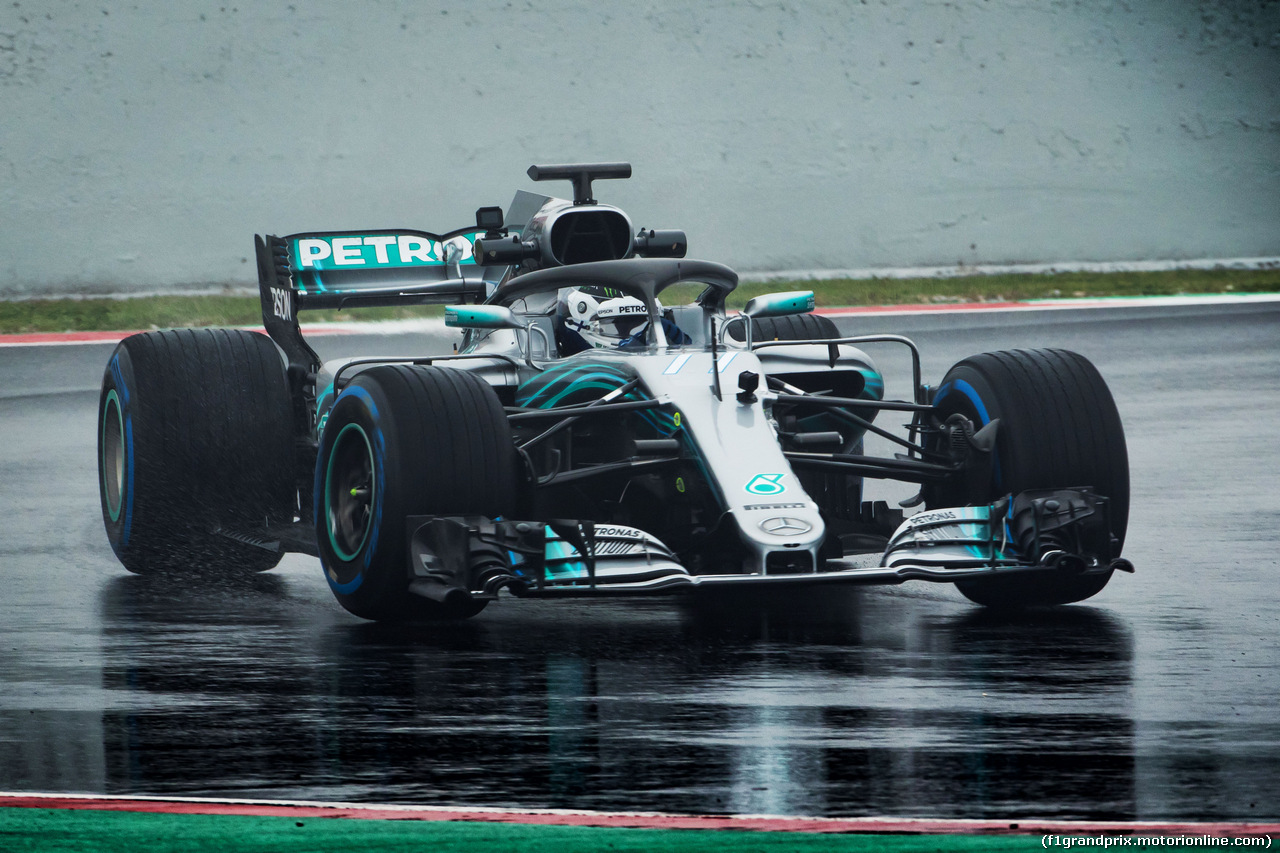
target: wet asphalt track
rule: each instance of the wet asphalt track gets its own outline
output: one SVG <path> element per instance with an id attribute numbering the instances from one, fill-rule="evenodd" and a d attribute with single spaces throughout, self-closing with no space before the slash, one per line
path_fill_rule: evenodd
<path id="1" fill-rule="evenodd" d="M 110 346 L 0 348 L 0 790 L 130 793 L 676 811 L 834 815 L 1240 819 L 1280 818 L 1280 486 L 1280 308 L 1273 304 L 1194 310 L 1142 309 L 844 320 L 844 328 L 908 332 L 923 347 L 927 382 L 968 353 L 1013 346 L 1062 345 L 1090 356 L 1111 384 L 1128 432 L 1134 489 L 1127 554 L 1138 567 L 1087 604 L 1013 618 L 989 616 L 946 587 L 920 584 L 764 601 L 501 602 L 467 624 L 399 629 L 361 623 L 335 605 L 313 558 L 288 557 L 278 570 L 244 582 L 198 587 L 131 576 L 115 563 L 101 526 L 94 470 L 96 389 Z M 325 351 L 405 353 L 422 346 L 411 339 L 323 339 Z M 906 394 L 907 361 L 891 350 L 877 350 L 894 394 Z"/>

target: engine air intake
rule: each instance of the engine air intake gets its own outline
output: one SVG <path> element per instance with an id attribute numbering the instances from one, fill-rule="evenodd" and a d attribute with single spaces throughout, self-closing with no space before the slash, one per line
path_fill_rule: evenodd
<path id="1" fill-rule="evenodd" d="M 557 217 L 551 227 L 549 237 L 550 249 L 555 261 L 562 265 L 621 259 L 627 257 L 632 247 L 631 224 L 623 213 L 602 207 L 602 209 L 568 210 Z"/>

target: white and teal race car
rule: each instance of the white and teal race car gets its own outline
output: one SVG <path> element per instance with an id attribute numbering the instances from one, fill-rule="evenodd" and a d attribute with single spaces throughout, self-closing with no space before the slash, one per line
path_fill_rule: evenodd
<path id="1" fill-rule="evenodd" d="M 811 291 L 758 296 L 737 313 L 725 310 L 738 276 L 722 264 L 686 259 L 684 232 L 635 229 L 625 212 L 592 199 L 592 181 L 630 176 L 627 163 L 531 167 L 533 180 L 572 180 L 573 200 L 519 192 L 508 210 L 480 208 L 475 227 L 440 235 L 412 230 L 323 232 L 256 238 L 265 335 L 239 330 L 169 330 L 133 336 L 120 343 L 104 373 L 99 422 L 101 507 L 112 548 L 127 569 L 141 573 L 262 571 L 290 550 L 316 555 L 339 603 L 368 619 L 458 618 L 475 615 L 498 596 L 576 597 L 816 584 L 894 584 L 915 580 L 953 583 L 972 601 L 998 607 L 1058 605 L 1091 597 L 1130 563 L 1121 557 L 1130 497 L 1126 445 L 1116 406 L 1096 368 L 1075 352 L 1045 349 L 986 353 L 961 360 L 935 386 L 923 383 L 917 347 L 898 335 L 842 337 L 828 319 L 814 314 Z M 454 354 L 355 359 L 323 364 L 301 335 L 297 315 L 309 309 L 428 303 L 446 304 L 446 324 L 463 333 Z M 885 399 L 883 378 L 866 347 L 905 347 L 914 362 L 908 399 Z M 912 482 L 919 493 L 898 507 L 862 499 L 866 477 Z M 868 434 L 898 448 L 890 457 L 864 453 Z M 898 433 L 876 424 L 885 410 L 910 420 Z"/>

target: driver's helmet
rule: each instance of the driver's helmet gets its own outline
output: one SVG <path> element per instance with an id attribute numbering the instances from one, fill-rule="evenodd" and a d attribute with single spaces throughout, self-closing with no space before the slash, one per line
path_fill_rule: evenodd
<path id="1" fill-rule="evenodd" d="M 580 335 L 591 347 L 602 348 L 617 347 L 632 336 L 649 318 L 643 301 L 614 289 L 592 286 L 561 290 L 558 299 L 557 314 L 567 328 Z"/>

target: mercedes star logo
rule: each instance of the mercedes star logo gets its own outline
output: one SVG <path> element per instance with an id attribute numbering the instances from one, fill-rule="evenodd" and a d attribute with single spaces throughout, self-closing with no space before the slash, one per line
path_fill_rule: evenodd
<path id="1" fill-rule="evenodd" d="M 812 530 L 812 525 L 804 520 L 788 517 L 772 517 L 760 523 L 760 528 L 770 534 L 781 536 L 790 536 L 803 534 Z"/>

